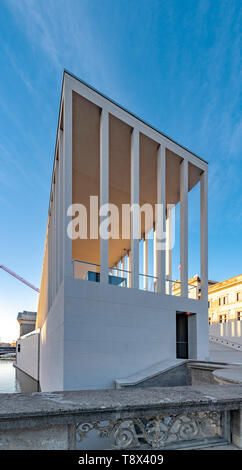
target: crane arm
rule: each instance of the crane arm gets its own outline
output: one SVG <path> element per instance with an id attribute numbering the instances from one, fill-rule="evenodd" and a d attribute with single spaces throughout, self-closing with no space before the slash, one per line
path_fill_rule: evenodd
<path id="1" fill-rule="evenodd" d="M 0 265 L 1 270 L 2 269 L 14 277 L 34 290 L 39 293 L 40 291 L 39 289 L 32 284 L 27 281 L 18 275 L 14 272 L 9 269 L 5 266 L 4 265 Z"/>

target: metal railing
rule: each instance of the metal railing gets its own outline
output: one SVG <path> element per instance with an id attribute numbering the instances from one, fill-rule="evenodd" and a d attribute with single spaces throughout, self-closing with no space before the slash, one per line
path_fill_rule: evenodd
<path id="1" fill-rule="evenodd" d="M 181 281 L 177 280 L 173 280 L 167 279 L 166 282 L 166 293 L 170 295 L 181 296 Z M 198 288 L 196 285 L 190 284 L 188 282 L 188 297 L 190 298 L 197 299 L 198 297 Z"/>
<path id="2" fill-rule="evenodd" d="M 0 445 L 1 449 L 109 449 L 170 449 L 195 448 L 217 444 L 226 445 L 231 439 L 235 445 L 241 446 L 241 410 L 242 400 L 241 395 L 242 385 L 206 385 L 198 387 L 144 388 L 121 390 L 89 390 L 85 391 L 23 394 L 20 401 L 18 394 L 18 407 L 15 406 L 16 394 L 4 394 L 0 399 L 0 427 L 3 432 L 0 433 Z"/>
<path id="3" fill-rule="evenodd" d="M 84 279 L 95 282 L 100 282 L 100 265 L 93 263 L 80 260 L 73 260 L 73 266 L 74 278 Z M 130 271 L 116 267 L 109 267 L 109 284 L 110 284 L 122 287 L 130 287 L 130 281 L 131 271 Z M 140 273 L 139 276 L 139 288 L 146 291 L 153 292 L 157 292 L 157 277 Z M 181 296 L 181 282 L 177 280 L 166 279 L 165 286 L 165 293 L 168 295 Z M 188 298 L 198 299 L 198 291 L 196 285 L 188 284 Z"/>
<path id="4" fill-rule="evenodd" d="M 151 292 L 157 292 L 157 277 L 151 276 L 152 275 L 139 274 L 139 287 L 142 291 L 143 290 Z"/>

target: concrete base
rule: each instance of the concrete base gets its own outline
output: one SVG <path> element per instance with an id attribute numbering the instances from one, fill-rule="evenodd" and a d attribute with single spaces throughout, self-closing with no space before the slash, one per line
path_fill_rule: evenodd
<path id="1" fill-rule="evenodd" d="M 114 389 L 114 381 L 118 378 L 128 377 L 165 360 L 176 361 L 176 311 L 193 312 L 196 325 L 190 333 L 189 354 L 189 359 L 197 359 L 204 360 L 208 355 L 208 340 L 207 303 L 203 301 L 153 293 L 135 289 L 124 288 L 76 279 L 65 278 L 45 321 L 41 329 L 40 346 L 40 386 L 42 391 L 71 390 Z"/>
<path id="2" fill-rule="evenodd" d="M 240 409 L 240 410 L 232 412 L 232 441 L 238 448 L 242 449 L 242 409 Z"/>
<path id="3" fill-rule="evenodd" d="M 105 429 L 109 428 L 111 434 L 114 426 L 118 423 L 143 419 L 157 420 L 157 415 L 173 416 L 186 414 L 190 418 L 195 414 L 194 419 L 196 423 L 196 415 L 201 412 L 218 412 L 222 418 L 221 433 L 212 436 L 208 433 L 206 437 L 195 442 L 186 438 L 182 442 L 172 443 L 174 448 L 184 444 L 186 448 L 194 446 L 225 445 L 229 444 L 232 430 L 232 444 L 242 448 L 242 421 L 241 417 L 242 403 L 242 385 L 229 385 L 223 386 L 210 385 L 196 387 L 148 388 L 140 388 L 120 390 L 105 390 L 70 392 L 21 394 L 0 394 L 0 449 L 16 450 L 21 449 L 75 449 L 75 428 L 85 447 L 89 432 L 100 429 L 100 423 L 105 423 Z M 146 440 L 146 446 L 151 444 Z"/>
<path id="4" fill-rule="evenodd" d="M 0 432 L 0 450 L 23 450 L 21 449 L 30 450 L 66 450 L 75 448 L 75 429 L 73 425 L 62 425 L 58 426 L 39 427 L 28 429 L 29 428 L 14 430 L 6 430 Z"/>

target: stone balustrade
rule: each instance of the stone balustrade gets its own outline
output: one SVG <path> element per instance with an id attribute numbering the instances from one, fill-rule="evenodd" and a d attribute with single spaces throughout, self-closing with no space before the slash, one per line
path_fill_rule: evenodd
<path id="1" fill-rule="evenodd" d="M 242 402 L 242 385 L 209 385 L 193 387 L 195 386 L 135 389 L 79 391 L 67 392 L 21 394 L 0 394 L 0 449 L 81 449 L 102 448 L 139 449 L 196 448 L 214 443 L 228 443 L 232 441 L 238 447 L 242 448 L 242 420 L 241 416 Z"/>

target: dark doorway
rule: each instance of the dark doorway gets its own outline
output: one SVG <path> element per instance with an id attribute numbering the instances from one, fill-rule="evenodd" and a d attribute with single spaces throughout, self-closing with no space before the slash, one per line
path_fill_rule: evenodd
<path id="1" fill-rule="evenodd" d="M 188 315 L 185 313 L 177 313 L 176 316 L 176 352 L 177 358 L 186 359 L 188 359 Z"/>

